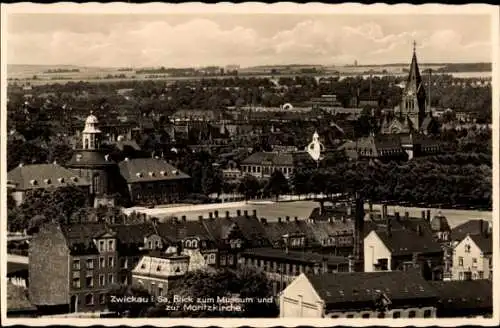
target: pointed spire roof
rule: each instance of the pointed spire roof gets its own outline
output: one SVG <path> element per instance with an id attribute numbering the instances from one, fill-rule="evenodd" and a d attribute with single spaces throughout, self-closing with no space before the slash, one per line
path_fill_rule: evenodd
<path id="1" fill-rule="evenodd" d="M 412 60 L 410 65 L 410 69 L 407 81 L 406 88 L 416 88 L 413 90 L 417 91 L 419 88 L 422 82 L 422 78 L 419 69 L 416 53 L 416 43 L 414 40 L 413 45 L 413 53 Z"/>

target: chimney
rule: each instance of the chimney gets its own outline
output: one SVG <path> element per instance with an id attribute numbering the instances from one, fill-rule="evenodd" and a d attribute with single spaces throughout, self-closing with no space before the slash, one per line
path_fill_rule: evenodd
<path id="1" fill-rule="evenodd" d="M 228 211 L 224 212 L 227 214 L 225 215 L 228 220 L 230 217 L 230 212 Z"/>
<path id="2" fill-rule="evenodd" d="M 288 216 L 286 216 L 286 222 L 290 222 L 290 217 Z"/>
<path id="3" fill-rule="evenodd" d="M 299 221 L 297 216 L 295 216 L 294 221 L 297 223 Z"/>
<path id="4" fill-rule="evenodd" d="M 212 219 L 213 217 L 213 213 L 211 212 L 209 212 L 209 219 Z"/>
<path id="5" fill-rule="evenodd" d="M 238 209 L 237 211 L 237 215 L 238 217 L 241 216 L 241 210 Z"/>
<path id="6" fill-rule="evenodd" d="M 401 221 L 400 214 L 399 212 L 395 212 L 395 217 L 398 222 L 400 222 Z"/>
<path id="7" fill-rule="evenodd" d="M 257 211 L 255 208 L 253 211 L 253 217 L 257 218 Z"/>
<path id="8" fill-rule="evenodd" d="M 355 257 L 353 255 L 349 255 L 348 258 L 348 268 L 349 272 L 355 272 Z"/>
<path id="9" fill-rule="evenodd" d="M 387 217 L 387 205 L 383 204 L 385 205 L 382 205 L 382 219 L 386 219 Z"/>
<path id="10" fill-rule="evenodd" d="M 244 215 L 247 219 L 248 217 L 248 211 L 246 210 L 244 210 Z"/>
<path id="11" fill-rule="evenodd" d="M 214 212 L 215 218 L 218 218 L 219 217 L 219 213 L 218 210 L 215 210 Z"/>
<path id="12" fill-rule="evenodd" d="M 425 210 L 422 210 L 421 212 L 422 220 L 425 221 L 426 219 L 426 214 Z"/>
<path id="13" fill-rule="evenodd" d="M 407 210 L 405 213 L 405 220 L 409 220 L 409 213 Z"/>
<path id="14" fill-rule="evenodd" d="M 200 220 L 198 221 L 203 221 L 203 215 L 199 215 L 198 219 Z"/>
<path id="15" fill-rule="evenodd" d="M 281 223 L 282 222 L 282 218 L 280 217 L 278 217 L 278 223 Z"/>
<path id="16" fill-rule="evenodd" d="M 430 222 L 431 220 L 431 211 L 429 210 L 428 209 L 426 213 L 427 215 L 427 221 Z"/>
<path id="17" fill-rule="evenodd" d="M 186 216 L 184 214 L 182 217 L 182 222 L 186 222 L 187 220 Z"/>
<path id="18" fill-rule="evenodd" d="M 373 205 L 371 201 L 369 203 L 369 211 L 372 212 L 373 212 Z"/>
<path id="19" fill-rule="evenodd" d="M 267 219 L 265 218 L 261 218 L 260 220 L 262 224 L 267 224 Z"/>
<path id="20" fill-rule="evenodd" d="M 386 227 L 388 236 L 392 236 L 392 226 L 391 217 L 387 217 L 386 220 Z M 400 213 L 395 213 L 398 214 Z"/>

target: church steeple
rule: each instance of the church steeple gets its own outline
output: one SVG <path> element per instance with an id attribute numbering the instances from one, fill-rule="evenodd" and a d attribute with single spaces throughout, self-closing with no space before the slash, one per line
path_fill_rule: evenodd
<path id="1" fill-rule="evenodd" d="M 85 122 L 85 127 L 82 133 L 83 150 L 95 150 L 99 149 L 99 144 L 101 132 L 98 127 L 98 120 L 96 116 L 94 116 L 92 111 L 91 111 Z"/>

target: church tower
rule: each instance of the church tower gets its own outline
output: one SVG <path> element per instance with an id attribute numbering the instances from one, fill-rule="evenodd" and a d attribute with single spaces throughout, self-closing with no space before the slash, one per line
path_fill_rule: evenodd
<path id="1" fill-rule="evenodd" d="M 416 51 L 416 44 L 414 41 L 413 55 L 407 80 L 402 96 L 402 100 L 400 106 L 400 115 L 405 118 L 407 117 L 411 125 L 410 130 L 418 131 L 420 128 L 426 115 L 426 96 L 417 60 Z"/>
<path id="2" fill-rule="evenodd" d="M 101 204 L 103 205 L 113 203 L 113 199 L 111 196 L 115 191 L 112 181 L 116 181 L 117 164 L 109 158 L 109 155 L 104 154 L 100 148 L 101 136 L 102 133 L 98 126 L 98 118 L 91 113 L 86 119 L 84 128 L 82 132 L 82 145 L 81 149 L 76 150 L 71 159 L 65 166 L 70 169 L 76 172 L 78 176 L 84 178 L 90 182 L 90 197 L 95 206 Z"/>

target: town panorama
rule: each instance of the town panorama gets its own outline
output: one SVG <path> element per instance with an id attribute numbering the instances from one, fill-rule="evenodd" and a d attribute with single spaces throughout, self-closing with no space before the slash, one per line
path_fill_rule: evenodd
<path id="1" fill-rule="evenodd" d="M 169 64 L 168 53 L 178 51 L 189 41 L 156 42 L 154 50 L 120 37 L 121 29 L 105 30 L 106 17 L 95 16 L 82 26 L 66 22 L 73 32 L 68 40 L 60 30 L 49 42 L 37 42 L 53 27 L 41 23 L 40 32 L 29 38 L 31 19 L 12 17 L 8 59 L 6 128 L 7 214 L 7 317 L 12 318 L 357 318 L 491 318 L 493 313 L 492 168 L 492 61 L 459 53 L 448 60 L 438 58 L 440 41 L 466 51 L 466 32 L 458 39 L 441 32 L 429 35 L 412 33 L 420 18 L 416 15 L 395 27 L 367 31 L 380 43 L 398 37 L 399 52 L 391 53 L 391 46 L 367 55 L 353 46 L 348 54 L 322 57 L 332 36 L 317 38 L 319 28 L 308 38 L 310 19 L 293 30 L 266 19 L 267 33 L 276 28 L 276 37 L 263 37 L 253 65 L 238 49 L 221 64 L 188 64 L 198 50 L 190 48 L 185 64 Z M 250 43 L 259 33 L 259 20 L 242 19 L 240 29 L 214 18 L 207 28 L 207 35 L 218 26 L 221 34 L 196 46 L 208 61 L 221 53 L 217 45 Z M 189 30 L 182 19 L 166 15 L 164 34 Z M 298 29 L 295 46 L 269 56 L 274 42 L 285 40 Z M 350 36 L 350 44 L 361 43 L 362 28 Z M 120 61 L 103 63 L 115 50 Z M 78 43 L 87 28 L 90 44 Z M 354 29 L 354 21 L 342 27 L 343 34 Z M 140 65 L 146 58 L 160 58 L 157 63 Z M 136 24 L 132 18 L 121 26 L 125 30 Z M 102 57 L 91 56 L 102 46 Z"/>

